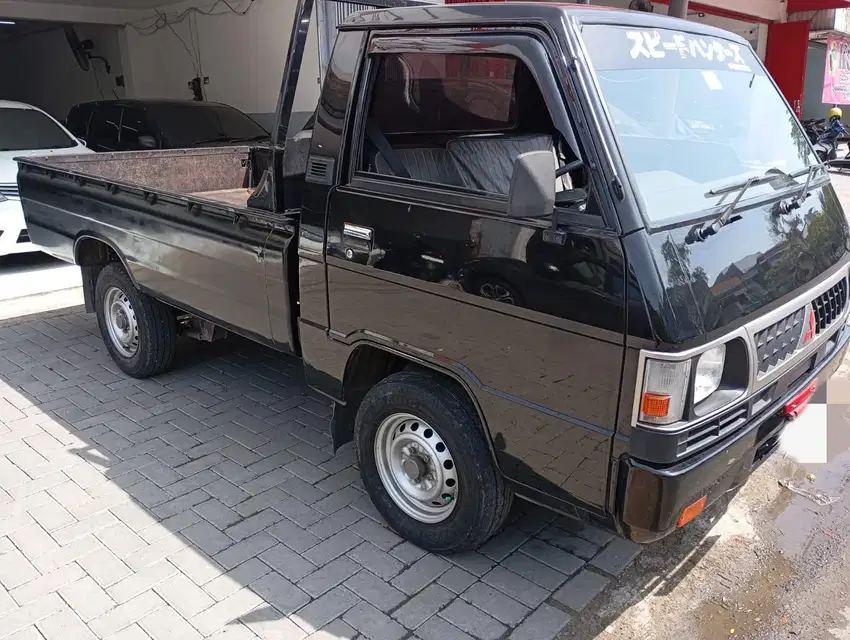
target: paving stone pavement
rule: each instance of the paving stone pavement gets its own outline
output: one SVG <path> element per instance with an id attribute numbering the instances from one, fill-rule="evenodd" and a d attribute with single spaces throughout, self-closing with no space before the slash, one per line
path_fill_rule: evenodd
<path id="1" fill-rule="evenodd" d="M 330 406 L 305 386 L 297 361 L 237 339 L 213 345 L 184 344 L 175 371 L 144 382 L 123 376 L 107 357 L 94 318 L 74 310 L 0 327 L 0 638 L 59 640 L 97 638 L 119 640 L 284 638 L 288 640 L 348 638 L 442 640 L 547 640 L 554 637 L 633 560 L 640 548 L 605 532 L 518 502 L 507 528 L 478 552 L 444 557 L 426 553 L 387 530 L 364 492 L 350 446 L 333 455 L 328 429 Z"/>

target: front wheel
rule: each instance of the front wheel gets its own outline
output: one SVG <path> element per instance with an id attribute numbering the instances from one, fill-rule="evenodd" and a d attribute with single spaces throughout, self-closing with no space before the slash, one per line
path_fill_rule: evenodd
<path id="1" fill-rule="evenodd" d="M 95 299 L 98 322 L 104 342 L 113 360 L 124 373 L 136 378 L 145 378 L 167 371 L 173 363 L 177 341 L 177 328 L 175 314 L 171 308 L 139 291 L 119 263 L 110 263 L 101 270 L 95 288 Z"/>
<path id="2" fill-rule="evenodd" d="M 392 528 L 409 541 L 426 550 L 445 553 L 477 548 L 498 531 L 507 517 L 513 497 L 495 465 L 480 423 L 466 396 L 445 379 L 432 373 L 402 372 L 391 376 L 380 382 L 366 395 L 358 411 L 355 428 L 355 440 L 363 482 L 374 504 Z"/>

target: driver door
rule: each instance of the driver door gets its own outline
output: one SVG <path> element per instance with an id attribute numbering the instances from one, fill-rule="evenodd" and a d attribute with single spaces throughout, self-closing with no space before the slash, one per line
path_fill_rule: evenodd
<path id="1" fill-rule="evenodd" d="M 582 310 L 566 298 L 560 265 L 574 262 L 571 243 L 546 244 L 547 251 L 534 250 L 552 221 L 508 218 L 506 197 L 514 159 L 534 137 L 552 140 L 571 126 L 543 42 L 529 36 L 437 35 L 413 38 L 390 34 L 372 38 L 361 103 L 350 148 L 351 171 L 329 198 L 327 217 L 327 270 L 331 335 L 350 344 L 372 341 L 396 349 L 404 349 L 465 381 L 481 408 L 503 472 L 520 483 L 590 509 L 603 510 L 623 353 L 623 301 L 604 318 L 584 318 Z M 590 238 L 621 273 L 623 268 L 619 239 L 603 225 L 598 202 L 593 198 L 587 208 L 592 226 L 574 227 L 569 233 Z M 523 76 L 537 80 L 518 91 L 518 78 Z M 474 83 L 474 94 L 459 90 Z"/>

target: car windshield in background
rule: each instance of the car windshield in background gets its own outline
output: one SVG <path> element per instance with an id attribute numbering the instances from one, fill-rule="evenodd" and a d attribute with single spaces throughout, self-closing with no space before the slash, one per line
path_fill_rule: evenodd
<path id="1" fill-rule="evenodd" d="M 727 202 L 730 194 L 711 196 L 707 192 L 778 169 L 793 175 L 817 162 L 799 124 L 750 48 L 728 40 L 667 30 L 648 30 L 588 24 L 581 32 L 625 160 L 635 178 L 646 215 L 653 223 L 690 215 Z M 746 199 L 773 191 L 772 184 L 763 184 L 747 190 Z"/>
<path id="2" fill-rule="evenodd" d="M 40 111 L 30 109 L 8 108 L 0 108 L 0 151 L 22 151 L 26 150 L 71 148 L 77 145 L 76 141 L 70 137 L 50 118 Z"/>
<path id="3" fill-rule="evenodd" d="M 190 104 L 192 105 L 175 105 L 151 106 L 149 110 L 171 148 L 186 148 L 202 144 L 221 142 L 247 142 L 259 140 L 269 136 L 268 132 L 248 116 L 235 108 L 224 106 Z"/>

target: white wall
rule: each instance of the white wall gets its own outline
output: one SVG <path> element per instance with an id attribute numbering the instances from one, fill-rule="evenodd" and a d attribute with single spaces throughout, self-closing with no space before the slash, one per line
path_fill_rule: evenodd
<path id="1" fill-rule="evenodd" d="M 211 80 L 204 88 L 207 100 L 226 103 L 255 116 L 268 126 L 276 107 L 296 4 L 295 0 L 255 0 L 249 12 L 243 16 L 232 14 L 209 16 L 193 13 L 171 29 L 164 28 L 151 35 L 143 35 L 131 27 L 126 27 L 125 67 L 129 67 L 132 94 L 136 97 L 192 98 L 187 83 L 198 74 L 188 48 L 199 53 L 201 73 Z M 318 99 L 319 77 L 317 30 L 314 16 L 304 57 L 294 111 L 312 113 Z M 179 15 L 189 7 L 209 8 L 212 4 L 195 2 L 164 6 L 161 10 L 169 16 Z M 235 0 L 230 4 L 238 10 L 248 6 L 247 0 Z M 149 19 L 133 23 L 142 27 L 151 23 Z M 198 41 L 192 46 L 192 32 Z M 220 3 L 214 11 L 223 11 Z"/>
<path id="2" fill-rule="evenodd" d="M 115 77 L 123 73 L 118 41 L 118 27 L 103 25 L 75 25 L 80 39 L 91 39 L 94 43 L 94 54 L 106 56 L 111 66 L 111 74 L 107 75 L 101 61 L 92 61 L 92 71 L 85 72 L 78 66 L 66 40 L 63 30 L 58 28 L 29 35 L 0 43 L 0 98 L 21 101 L 40 107 L 61 120 L 65 118 L 71 106 L 76 103 L 103 98 L 123 97 L 123 89 L 115 87 Z M 96 71 L 102 92 L 98 90 L 95 80 Z"/>

